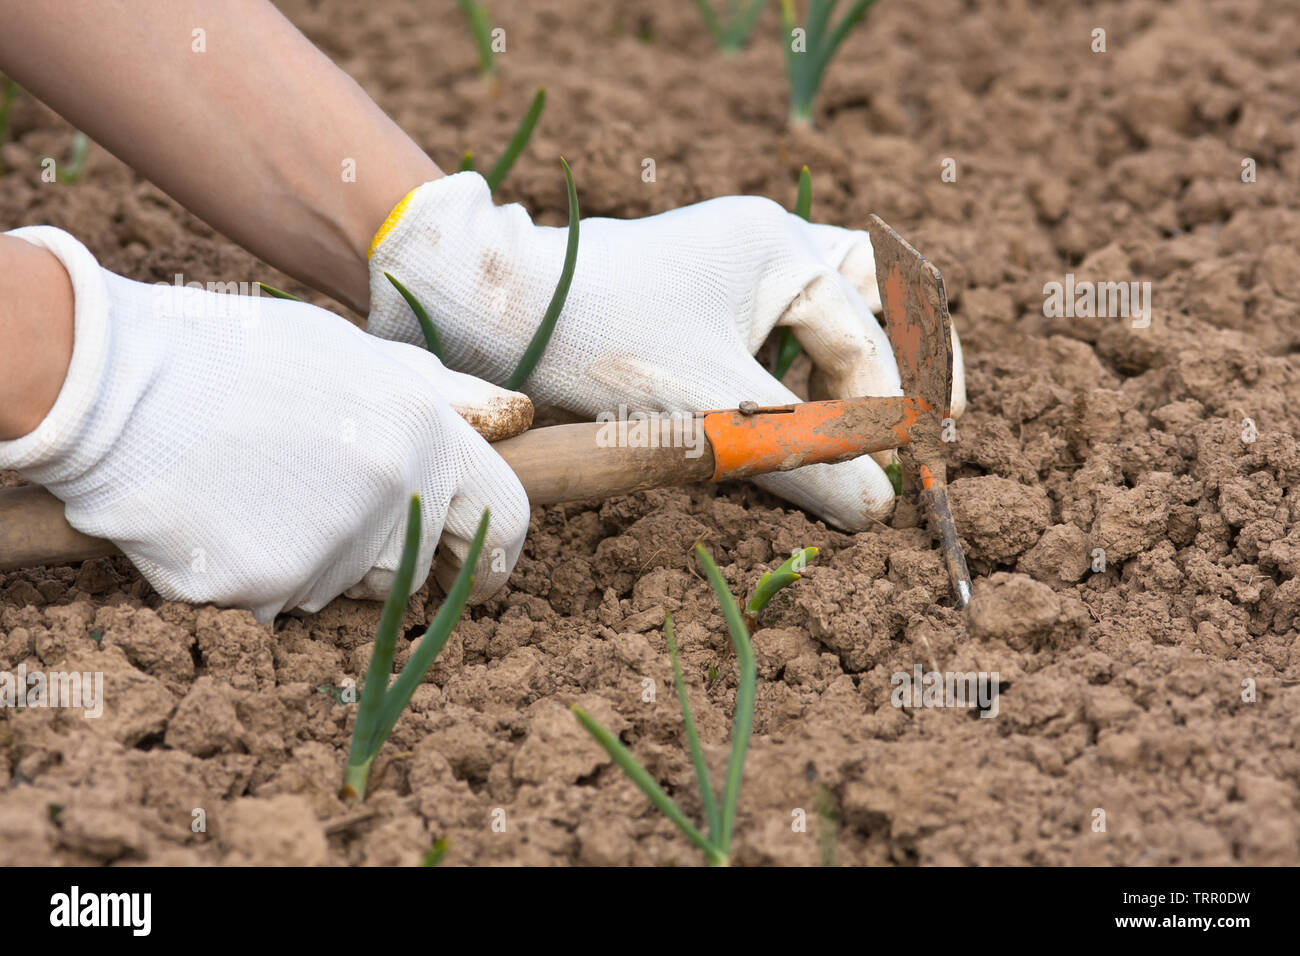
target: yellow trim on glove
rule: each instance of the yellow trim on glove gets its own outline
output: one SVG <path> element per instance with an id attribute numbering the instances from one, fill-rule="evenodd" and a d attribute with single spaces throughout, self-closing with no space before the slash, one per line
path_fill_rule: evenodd
<path id="1" fill-rule="evenodd" d="M 371 257 L 380 243 L 400 222 L 419 187 L 417 187 L 406 194 L 389 214 L 374 236 L 368 250 L 367 258 Z"/>

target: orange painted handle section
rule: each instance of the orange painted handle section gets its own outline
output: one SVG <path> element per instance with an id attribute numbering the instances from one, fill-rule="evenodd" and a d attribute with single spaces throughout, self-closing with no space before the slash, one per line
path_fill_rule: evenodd
<path id="1" fill-rule="evenodd" d="M 704 430 L 714 453 L 714 481 L 745 477 L 817 463 L 832 463 L 905 445 L 910 441 L 910 430 L 930 408 L 924 400 L 914 397 L 897 397 L 815 402 L 762 408 L 749 415 L 736 410 L 705 413 Z"/>

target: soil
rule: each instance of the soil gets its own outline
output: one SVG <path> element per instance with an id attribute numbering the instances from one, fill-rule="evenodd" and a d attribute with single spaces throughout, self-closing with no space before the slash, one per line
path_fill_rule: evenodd
<path id="1" fill-rule="evenodd" d="M 498 84 L 481 80 L 455 3 L 292 0 L 284 11 L 448 168 L 466 147 L 495 157 L 539 84 L 550 102 L 532 143 L 501 192 L 550 225 L 566 220 L 560 153 L 573 164 L 585 215 L 640 216 L 726 193 L 762 194 L 792 206 L 800 166 L 813 169 L 815 218 L 859 227 L 876 211 L 943 270 L 968 361 L 969 409 L 951 446 L 953 506 L 976 580 L 969 618 L 954 610 L 939 554 L 912 501 L 876 530 L 843 535 L 743 483 L 648 492 L 602 502 L 535 509 L 525 552 L 505 592 L 464 619 L 386 745 L 366 807 L 353 812 L 337 796 L 354 711 L 337 689 L 365 671 L 380 607 L 348 600 L 262 627 L 244 612 L 162 602 L 122 558 L 0 575 L 0 668 L 102 670 L 109 704 L 101 720 L 49 709 L 0 710 L 0 863 L 414 864 L 440 839 L 452 864 L 699 864 L 699 855 L 582 732 L 567 708 L 575 702 L 608 724 L 696 820 L 701 812 L 672 685 L 661 622 L 672 611 L 697 719 L 717 781 L 725 764 L 737 672 L 717 605 L 688 552 L 704 540 L 737 595 L 800 545 L 823 549 L 804 579 L 775 598 L 754 637 L 759 665 L 757 713 L 735 837 L 738 864 L 1294 864 L 1300 861 L 1300 457 L 1295 436 L 1300 425 L 1300 197 L 1300 7 L 1254 0 L 1089 3 L 979 0 L 883 1 L 828 71 L 813 131 L 789 130 L 776 10 L 769 8 L 751 48 L 733 59 L 716 53 L 693 4 L 564 0 L 488 3 L 509 40 Z M 12 112 L 14 141 L 1 148 L 0 223 L 51 223 L 73 230 L 109 268 L 141 280 L 245 274 L 329 305 L 213 233 L 97 147 L 77 186 L 42 184 L 38 159 L 67 153 L 72 130 L 27 97 Z M 1044 317 L 1044 285 L 1070 273 L 1083 280 L 1152 282 L 1153 321 Z M 891 706 L 891 674 L 924 670 L 998 672 L 999 713 Z M 425 588 L 406 613 L 412 636 L 441 600 Z M 1095 27 L 1106 29 L 1107 52 L 1092 52 Z M 655 159 L 656 181 L 642 181 L 643 158 Z"/>

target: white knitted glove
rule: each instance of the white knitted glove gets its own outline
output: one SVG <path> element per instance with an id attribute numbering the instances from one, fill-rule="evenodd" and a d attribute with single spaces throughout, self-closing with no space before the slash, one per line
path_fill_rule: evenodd
<path id="1" fill-rule="evenodd" d="M 868 233 L 806 223 L 767 198 L 729 196 L 638 220 L 586 219 L 581 224 L 577 266 L 566 304 L 547 350 L 524 388 L 537 404 L 557 406 L 591 419 L 625 405 L 632 411 L 689 411 L 734 407 L 744 399 L 767 405 L 799 401 L 752 357 L 775 324 L 789 325 L 813 361 L 826 392 L 833 397 L 888 396 L 902 393 L 892 349 L 868 303 L 880 308 Z M 495 206 L 482 176 L 468 171 L 427 183 L 410 193 L 381 228 L 371 252 L 371 331 L 386 338 L 419 344 L 424 338 L 408 307 L 383 275 L 391 272 L 423 302 L 437 326 L 448 366 L 491 381 L 504 382 L 521 357 L 540 321 L 561 271 L 568 230 L 535 226 L 520 205 Z M 889 480 L 877 463 L 865 456 L 848 463 L 812 466 L 756 479 L 758 484 L 843 528 L 859 530 L 891 510 L 893 494 Z"/>
<path id="2" fill-rule="evenodd" d="M 449 405 L 487 404 L 509 393 L 444 368 L 425 350 L 370 337 L 341 318 L 305 303 L 133 282 L 101 269 L 89 251 L 69 234 L 47 226 L 7 233 L 54 252 L 71 277 L 75 298 L 75 346 L 65 382 L 47 418 L 30 435 L 0 444 L 0 468 L 14 468 L 64 501 L 68 523 L 85 533 L 113 540 L 164 598 L 248 607 L 263 621 L 292 606 L 314 611 L 345 590 L 353 597 L 383 597 L 390 589 L 403 545 L 410 494 L 420 493 L 425 537 L 418 560 L 416 587 L 425 581 L 440 537 L 439 580 L 453 576 L 485 508 L 491 508 L 490 529 L 477 573 L 474 597 L 481 600 L 503 584 L 520 551 L 528 521 L 527 498 L 510 468 Z"/>

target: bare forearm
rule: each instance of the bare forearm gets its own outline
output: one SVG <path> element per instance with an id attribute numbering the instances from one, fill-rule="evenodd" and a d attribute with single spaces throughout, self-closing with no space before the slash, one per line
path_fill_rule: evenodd
<path id="1" fill-rule="evenodd" d="M 389 210 L 414 186 L 442 175 L 437 166 L 352 81 L 265 0 L 139 2 L 135 0 L 68 0 L 52 5 L 0 0 L 0 68 L 205 221 L 272 265 L 364 313 L 368 302 L 367 246 Z"/>
<path id="2" fill-rule="evenodd" d="M 72 354 L 73 334 L 73 292 L 67 273 L 54 254 L 17 238 L 0 235 L 0 440 L 11 440 L 27 434 L 37 427 L 55 403 Z"/>

